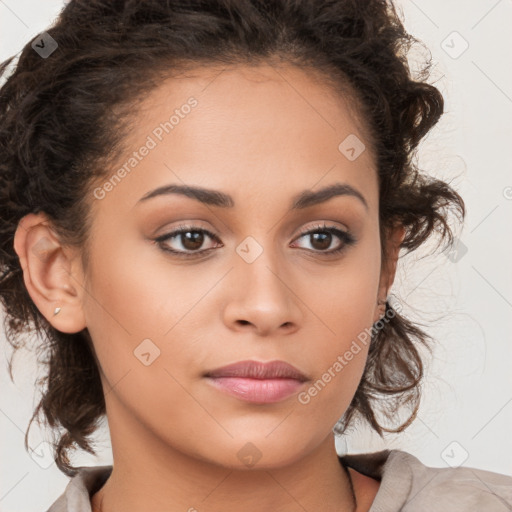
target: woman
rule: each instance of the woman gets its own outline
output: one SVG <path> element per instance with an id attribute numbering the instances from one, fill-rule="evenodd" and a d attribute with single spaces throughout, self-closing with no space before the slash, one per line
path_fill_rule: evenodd
<path id="1" fill-rule="evenodd" d="M 337 510 L 341 511 L 510 510 L 511 477 L 469 468 L 430 468 L 408 453 L 398 450 L 338 457 L 333 440 L 362 419 L 378 432 L 404 430 L 416 417 L 423 366 L 417 347 L 428 346 L 428 334 L 400 314 L 401 306 L 389 296 L 401 248 L 414 251 L 435 233 L 451 245 L 450 212 L 463 221 L 464 200 L 446 183 L 421 174 L 411 161 L 415 148 L 443 113 L 443 98 L 434 86 L 412 79 L 404 58 L 413 38 L 406 33 L 392 6 L 381 1 L 310 2 L 306 1 L 123 2 L 71 0 L 52 29 L 28 45 L 0 93 L 0 140 L 2 299 L 8 318 L 6 333 L 16 347 L 31 324 L 42 337 L 48 360 L 48 379 L 33 419 L 40 414 L 56 433 L 55 462 L 72 480 L 48 512 L 218 510 Z M 114 465 L 73 468 L 68 453 L 78 447 L 94 454 L 91 437 L 104 414 L 108 418 Z"/>

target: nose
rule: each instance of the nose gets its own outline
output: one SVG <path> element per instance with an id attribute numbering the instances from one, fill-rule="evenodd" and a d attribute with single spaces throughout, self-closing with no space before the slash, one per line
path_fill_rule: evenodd
<path id="1" fill-rule="evenodd" d="M 276 262 L 275 258 L 268 257 L 265 250 L 254 262 L 248 263 L 241 259 L 235 263 L 235 267 L 228 278 L 232 281 L 228 285 L 228 301 L 224 311 L 224 320 L 229 329 L 242 331 L 249 330 L 260 336 L 268 336 L 278 332 L 289 334 L 299 329 L 302 322 L 303 314 L 301 307 L 303 303 L 294 291 L 294 280 L 290 271 L 285 272 Z"/>

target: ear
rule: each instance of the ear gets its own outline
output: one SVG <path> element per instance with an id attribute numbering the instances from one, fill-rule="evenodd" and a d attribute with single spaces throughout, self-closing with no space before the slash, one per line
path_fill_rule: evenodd
<path id="1" fill-rule="evenodd" d="M 387 261 L 382 262 L 380 279 L 378 293 L 374 315 L 374 323 L 378 321 L 384 315 L 386 308 L 385 302 L 387 298 L 390 289 L 394 281 L 399 253 L 401 244 L 405 236 L 405 228 L 401 225 L 397 225 L 388 232 L 387 243 Z"/>
<path id="2" fill-rule="evenodd" d="M 77 252 L 63 246 L 52 229 L 48 217 L 43 213 L 35 214 L 31 213 L 22 218 L 19 223 L 14 238 L 14 248 L 18 256 L 23 272 L 24 283 L 30 296 L 41 313 L 55 329 L 67 333 L 74 333 L 82 330 L 86 327 L 85 318 L 82 307 L 82 297 L 84 291 L 80 260 L 77 256 Z M 53 315 L 56 307 L 61 308 L 58 315 Z"/>

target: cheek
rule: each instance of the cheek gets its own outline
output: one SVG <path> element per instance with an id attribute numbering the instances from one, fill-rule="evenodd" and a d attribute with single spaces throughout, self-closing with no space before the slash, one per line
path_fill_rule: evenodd
<path id="1" fill-rule="evenodd" d="M 109 240 L 97 238 L 95 260 L 89 271 L 90 296 L 86 306 L 88 326 L 101 368 L 107 404 L 111 412 L 109 422 L 116 431 L 124 432 L 125 411 L 130 411 L 130 415 L 152 429 L 157 425 L 164 430 L 179 421 L 184 435 L 202 435 L 194 431 L 196 423 L 186 420 L 191 417 L 204 424 L 210 419 L 184 388 L 191 376 L 186 372 L 195 372 L 197 352 L 187 346 L 194 344 L 195 331 L 190 325 L 198 300 L 213 284 L 205 282 L 204 289 L 190 286 L 190 275 L 169 263 L 163 257 L 156 258 L 157 249 L 139 241 L 135 245 L 113 237 Z M 191 415 L 179 418 L 178 411 L 189 410 Z"/>
<path id="2" fill-rule="evenodd" d="M 89 269 L 85 308 L 87 325 L 95 345 L 95 349 L 105 377 L 112 386 L 130 372 L 130 381 L 140 381 L 140 388 L 134 396 L 139 396 L 144 386 L 153 379 L 157 367 L 164 366 L 172 371 L 177 357 L 180 363 L 187 364 L 191 354 L 183 353 L 183 344 L 195 334 L 189 327 L 188 338 L 183 336 L 182 329 L 194 315 L 197 302 L 213 284 L 215 276 L 211 276 L 207 283 L 190 285 L 190 271 L 184 271 L 184 267 L 167 262 L 156 247 L 129 234 L 110 233 L 105 229 L 101 236 L 97 235 L 91 250 L 95 256 Z M 161 368 L 159 378 L 165 378 L 165 373 Z M 148 395 L 152 395 L 151 388 L 148 384 Z"/>
<path id="3" fill-rule="evenodd" d="M 380 273 L 380 243 L 378 234 L 375 230 L 372 234 L 367 234 L 359 240 L 357 244 L 349 250 L 338 266 L 311 277 L 311 272 L 302 284 L 301 297 L 307 298 L 307 302 L 310 308 L 317 316 L 317 320 L 312 323 L 318 331 L 324 334 L 318 338 L 326 341 L 323 353 L 332 353 L 332 349 L 341 350 L 345 344 L 357 336 L 364 329 L 371 326 L 377 301 Z"/>
<path id="4" fill-rule="evenodd" d="M 344 260 L 336 275 L 312 288 L 316 292 L 307 294 L 309 303 L 317 315 L 311 336 L 315 341 L 309 353 L 311 366 L 317 370 L 313 384 L 299 399 L 301 403 L 316 410 L 314 414 L 329 415 L 336 420 L 343 414 L 352 399 L 360 381 L 365 366 L 370 343 L 380 272 L 379 239 L 377 234 L 374 238 L 367 237 L 365 241 Z"/>
<path id="5" fill-rule="evenodd" d="M 120 336 L 134 341 L 148 338 L 162 339 L 164 336 L 171 337 L 174 326 L 191 311 L 198 300 L 214 282 L 214 276 L 202 282 L 197 279 L 197 273 L 166 258 L 159 248 L 131 232 L 123 236 L 119 234 L 108 236 L 109 232 L 105 230 L 103 236 L 99 236 L 92 251 L 95 251 L 94 262 L 89 270 L 90 295 L 93 300 L 88 301 L 86 309 L 90 317 L 89 325 L 102 324 L 102 332 L 108 332 L 111 336 L 115 331 Z"/>

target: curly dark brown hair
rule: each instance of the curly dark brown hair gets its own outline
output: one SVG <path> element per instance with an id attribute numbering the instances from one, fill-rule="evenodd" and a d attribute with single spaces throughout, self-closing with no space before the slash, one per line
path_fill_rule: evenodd
<path id="1" fill-rule="evenodd" d="M 384 0 L 71 0 L 47 32 L 59 46 L 48 58 L 43 58 L 27 43 L 16 62 L 14 56 L 0 65 L 5 82 L 0 91 L 0 297 L 6 313 L 4 329 L 14 352 L 34 333 L 38 335 L 39 362 L 48 370 L 37 382 L 43 391 L 25 434 L 25 446 L 32 421 L 43 413 L 45 423 L 54 434 L 55 461 L 60 470 L 72 477 L 77 469 L 70 464 L 69 451 L 78 447 L 95 455 L 90 439 L 105 414 L 105 402 L 96 360 L 88 329 L 71 335 L 57 330 L 42 316 L 27 291 L 12 240 L 21 217 L 29 213 L 46 212 L 62 242 L 80 248 L 85 269 L 88 261 L 87 239 L 92 220 L 90 209 L 93 183 L 105 178 L 105 163 L 115 158 L 123 150 L 123 142 L 138 101 L 164 78 L 188 67 L 282 62 L 318 71 L 336 91 L 353 99 L 366 129 L 376 158 L 379 186 L 379 215 L 383 262 L 386 261 L 386 241 L 391 228 L 399 223 L 406 229 L 401 248 L 414 251 L 435 233 L 451 247 L 454 237 L 449 217 L 453 213 L 461 223 L 465 215 L 464 201 L 449 184 L 424 174 L 413 161 L 419 142 L 443 114 L 444 99 L 438 89 L 426 81 L 430 75 L 431 57 L 425 60 L 420 74 L 413 78 L 407 59 L 411 46 L 421 43 L 406 32 L 393 4 Z M 400 432 L 410 424 L 418 410 L 423 370 L 419 344 L 430 350 L 431 338 L 416 324 L 385 304 L 389 321 L 372 337 L 363 378 L 343 418 L 334 429 L 341 434 L 352 422 L 355 413 L 382 436 L 384 432 Z M 395 420 L 403 407 L 411 414 L 397 428 L 384 428 L 378 414 Z M 11 358 L 8 371 L 13 379 Z"/>

